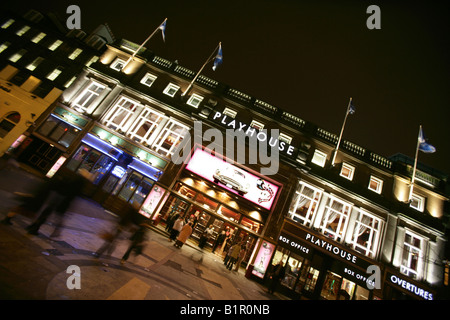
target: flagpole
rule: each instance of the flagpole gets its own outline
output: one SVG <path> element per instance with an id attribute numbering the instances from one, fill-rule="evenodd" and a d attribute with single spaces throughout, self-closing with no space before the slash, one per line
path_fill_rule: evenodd
<path id="1" fill-rule="evenodd" d="M 421 124 L 419 127 L 419 134 L 417 139 L 417 143 L 415 155 L 415 159 L 414 163 L 413 172 L 411 180 L 410 188 L 409 193 L 408 202 L 410 202 L 412 197 L 414 182 L 415 182 L 415 178 L 417 165 L 419 148 L 420 144 L 420 140 L 419 138 L 422 128 Z"/>
<path id="2" fill-rule="evenodd" d="M 167 18 L 165 18 L 165 19 L 152 33 L 140 46 L 127 61 L 122 69 L 122 70 L 125 69 L 125 68 L 141 49 L 154 35 L 161 27 L 167 20 Z"/>
<path id="3" fill-rule="evenodd" d="M 186 90 L 183 92 L 181 96 L 185 96 L 191 88 L 193 85 L 193 84 L 201 73 L 206 65 L 211 61 L 212 61 L 215 53 L 217 51 L 221 44 L 221 42 L 220 41 L 218 45 L 206 61 L 202 66 L 193 79 L 190 83 Z"/>
<path id="4" fill-rule="evenodd" d="M 349 113 L 352 100 L 351 96 L 350 98 L 346 112 L 346 113 L 343 124 L 341 130 L 337 145 L 335 150 L 334 151 L 332 160 L 331 165 L 334 166 L 336 157 L 340 144 L 343 134 L 344 129 L 348 115 Z"/>

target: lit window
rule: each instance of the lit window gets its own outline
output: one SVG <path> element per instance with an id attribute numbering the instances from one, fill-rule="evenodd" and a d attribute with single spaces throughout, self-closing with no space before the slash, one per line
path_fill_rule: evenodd
<path id="1" fill-rule="evenodd" d="M 76 49 L 70 54 L 68 58 L 72 60 L 76 59 L 82 51 L 83 50 L 78 48 Z"/>
<path id="2" fill-rule="evenodd" d="M 169 84 L 164 90 L 163 93 L 172 97 L 174 97 L 176 93 L 179 89 L 180 87 L 174 84 L 170 83 Z"/>
<path id="3" fill-rule="evenodd" d="M 61 40 L 57 40 L 51 44 L 48 48 L 49 50 L 53 51 L 57 49 L 63 42 Z"/>
<path id="4" fill-rule="evenodd" d="M 21 36 L 25 34 L 26 32 L 30 30 L 30 27 L 28 26 L 24 26 L 16 32 L 16 35 Z"/>
<path id="5" fill-rule="evenodd" d="M 356 220 L 351 242 L 354 249 L 359 252 L 371 258 L 375 258 L 378 248 L 379 239 L 381 232 L 382 224 L 382 220 L 371 214 L 360 209 Z"/>
<path id="6" fill-rule="evenodd" d="M 351 204 L 344 201 L 338 199 L 332 196 L 331 195 L 328 203 L 325 208 L 323 219 L 321 223 L 321 232 L 325 235 L 337 241 L 342 241 L 347 227 L 350 213 L 351 209 Z"/>
<path id="7" fill-rule="evenodd" d="M 163 120 L 166 119 L 163 114 L 156 111 L 147 107 L 145 107 L 143 111 L 138 118 L 133 124 L 127 134 L 131 139 L 137 142 L 141 143 L 145 142 L 150 145 L 155 138 L 153 134 L 157 131 L 156 130 Z"/>
<path id="8" fill-rule="evenodd" d="M 19 122 L 21 118 L 20 114 L 16 112 L 11 112 L 5 116 L 1 119 L 0 120 L 0 138 L 4 138 L 10 131 L 14 129 L 14 128 Z"/>
<path id="9" fill-rule="evenodd" d="M 73 105 L 74 109 L 80 112 L 85 112 L 91 105 L 106 87 L 103 85 L 99 83 L 92 81 L 86 89 L 82 91 L 82 92 L 74 101 Z"/>
<path id="10" fill-rule="evenodd" d="M 310 225 L 313 221 L 318 208 L 318 205 L 322 194 L 321 190 L 303 182 L 300 182 L 293 201 L 289 210 L 290 216 L 292 219 L 304 225 Z"/>
<path id="11" fill-rule="evenodd" d="M 9 19 L 9 20 L 4 23 L 5 24 L 2 24 L 1 28 L 4 29 L 8 28 L 11 24 L 15 22 L 15 20 L 11 19 Z"/>
<path id="12" fill-rule="evenodd" d="M 354 175 L 355 167 L 352 166 L 346 163 L 343 163 L 342 166 L 341 170 L 340 175 L 341 176 L 348 179 L 348 180 L 352 180 Z"/>
<path id="13" fill-rule="evenodd" d="M 127 126 L 128 128 L 127 122 L 130 118 L 132 114 L 136 112 L 139 105 L 139 103 L 125 97 L 121 97 L 118 101 L 110 110 L 105 118 L 104 122 L 107 127 L 116 130 L 120 130 L 126 132 Z"/>
<path id="14" fill-rule="evenodd" d="M 34 61 L 29 64 L 26 68 L 31 71 L 34 71 L 39 64 L 44 60 L 42 57 L 37 57 Z"/>
<path id="15" fill-rule="evenodd" d="M 98 61 L 99 57 L 97 56 L 93 56 L 86 64 L 87 67 L 89 67 L 89 66 L 97 61 Z"/>
<path id="16" fill-rule="evenodd" d="M 312 159 L 311 162 L 324 168 L 327 157 L 327 154 L 323 152 L 316 149 L 315 151 Z"/>
<path id="17" fill-rule="evenodd" d="M 1 44 L 0 47 L 0 53 L 7 49 L 9 47 L 10 43 L 11 42 L 5 42 Z"/>
<path id="18" fill-rule="evenodd" d="M 184 135 L 188 132 L 188 127 L 172 119 L 166 124 L 166 125 L 156 139 L 152 147 L 156 152 L 164 156 L 170 157 L 174 153 L 175 149 L 183 139 Z"/>
<path id="19" fill-rule="evenodd" d="M 33 37 L 31 41 L 34 43 L 39 43 L 46 35 L 45 33 L 41 32 L 38 34 L 34 37 Z"/>
<path id="20" fill-rule="evenodd" d="M 370 179 L 368 189 L 373 191 L 379 194 L 381 194 L 383 184 L 383 180 L 380 179 L 373 176 L 371 176 Z"/>
<path id="21" fill-rule="evenodd" d="M 278 138 L 278 140 L 284 142 L 289 145 L 292 141 L 292 137 L 288 136 L 288 135 L 281 133 L 280 134 Z"/>
<path id="22" fill-rule="evenodd" d="M 234 119 L 236 117 L 237 113 L 237 112 L 229 108 L 225 108 L 223 112 L 224 116 L 225 114 L 226 116 Z"/>
<path id="23" fill-rule="evenodd" d="M 250 127 L 254 128 L 258 130 L 262 130 L 264 128 L 264 124 L 258 121 L 254 120 L 253 119 L 250 125 Z"/>
<path id="24" fill-rule="evenodd" d="M 22 49 L 20 50 L 16 53 L 12 55 L 12 56 L 8 59 L 13 62 L 17 62 L 18 60 L 22 58 L 22 57 L 27 51 L 24 49 Z"/>
<path id="25" fill-rule="evenodd" d="M 411 207 L 419 211 L 423 212 L 424 210 L 425 198 L 416 194 L 413 193 L 411 197 L 410 207 Z"/>
<path id="26" fill-rule="evenodd" d="M 423 266 L 423 255 L 424 239 L 421 237 L 407 230 L 405 232 L 405 238 L 403 248 L 402 259 L 400 268 L 400 272 L 406 275 L 415 279 L 419 280 Z"/>
<path id="27" fill-rule="evenodd" d="M 125 65 L 126 61 L 123 60 L 119 58 L 118 58 L 111 64 L 111 68 L 117 71 L 121 71 L 122 69 Z"/>
<path id="28" fill-rule="evenodd" d="M 52 81 L 56 79 L 61 73 L 62 71 L 62 67 L 57 67 L 59 68 L 55 68 L 51 73 L 47 75 L 47 79 L 52 80 Z"/>
<path id="29" fill-rule="evenodd" d="M 198 107 L 203 99 L 203 97 L 199 95 L 195 94 L 193 94 L 189 99 L 187 102 L 187 104 L 192 106 L 196 108 L 198 108 Z"/>
<path id="30" fill-rule="evenodd" d="M 149 73 L 145 73 L 147 74 L 141 79 L 140 83 L 141 83 L 149 87 L 151 86 L 156 79 L 157 77 Z"/>
<path id="31" fill-rule="evenodd" d="M 65 89 L 66 88 L 70 87 L 72 83 L 76 80 L 76 76 L 72 77 L 69 81 L 64 84 Z"/>

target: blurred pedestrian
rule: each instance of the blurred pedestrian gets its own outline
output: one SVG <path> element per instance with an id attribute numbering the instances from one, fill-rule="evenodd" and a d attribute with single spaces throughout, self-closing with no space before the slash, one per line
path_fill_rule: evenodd
<path id="1" fill-rule="evenodd" d="M 238 271 L 241 263 L 243 260 L 245 256 L 247 251 L 246 247 L 242 246 L 240 251 L 239 254 L 234 271 Z"/>
<path id="2" fill-rule="evenodd" d="M 85 182 L 84 178 L 78 175 L 72 175 L 74 176 L 66 177 L 56 176 L 51 179 L 48 187 L 48 191 L 44 202 L 39 210 L 37 219 L 30 225 L 26 228 L 29 234 L 37 235 L 38 231 L 42 224 L 46 222 L 47 218 L 54 212 L 57 213 L 55 217 L 57 220 L 56 226 L 51 236 L 51 237 L 55 237 L 59 235 L 59 232 L 62 225 L 63 216 L 73 201 L 80 193 Z"/>
<path id="3" fill-rule="evenodd" d="M 237 244 L 233 245 L 231 251 L 229 251 L 229 258 L 227 262 L 226 266 L 228 270 L 231 270 L 234 264 L 237 260 L 241 249 L 241 244 L 239 243 L 235 243 Z"/>
<path id="4" fill-rule="evenodd" d="M 131 252 L 134 250 L 136 256 L 137 256 L 142 253 L 144 245 L 143 243 L 145 239 L 145 235 L 147 230 L 147 226 L 146 225 L 142 223 L 139 227 L 134 233 L 131 237 L 130 240 L 132 241 L 129 247 L 123 256 L 120 263 L 124 264 L 128 258 Z"/>
<path id="5" fill-rule="evenodd" d="M 120 234 L 124 232 L 130 225 L 137 222 L 137 214 L 138 216 L 137 210 L 138 208 L 128 203 L 122 211 L 122 214 L 119 219 L 116 226 L 109 232 L 105 232 L 99 236 L 105 241 L 102 245 L 93 255 L 98 258 L 106 251 L 109 256 L 115 250 L 115 244 Z"/>
<path id="6" fill-rule="evenodd" d="M 177 220 L 173 223 L 173 226 L 170 233 L 169 239 L 170 243 L 171 241 L 175 241 L 180 232 L 184 225 L 184 220 L 183 218 L 179 216 Z"/>
<path id="7" fill-rule="evenodd" d="M 277 288 L 278 285 L 281 279 L 283 279 L 285 275 L 285 268 L 282 263 L 282 261 L 280 261 L 273 269 L 269 276 L 270 281 L 269 286 L 268 292 L 273 294 Z"/>
<path id="8" fill-rule="evenodd" d="M 212 225 L 209 225 L 204 231 L 201 236 L 199 240 L 199 244 L 198 245 L 199 248 L 203 249 L 207 242 L 212 236 L 214 232 L 214 229 Z"/>
<path id="9" fill-rule="evenodd" d="M 192 227 L 192 221 L 189 221 L 188 224 L 184 225 L 179 234 L 174 245 L 175 247 L 180 248 L 181 248 L 190 236 L 191 235 L 193 230 Z"/>
<path id="10" fill-rule="evenodd" d="M 223 242 L 226 236 L 226 234 L 225 230 L 222 230 L 222 231 L 219 235 L 215 241 L 213 246 L 212 253 L 214 253 L 218 246 L 220 246 Z"/>
<path id="11" fill-rule="evenodd" d="M 180 214 L 177 212 L 171 215 L 170 216 L 167 222 L 167 224 L 165 230 L 170 233 L 176 220 L 180 217 Z"/>

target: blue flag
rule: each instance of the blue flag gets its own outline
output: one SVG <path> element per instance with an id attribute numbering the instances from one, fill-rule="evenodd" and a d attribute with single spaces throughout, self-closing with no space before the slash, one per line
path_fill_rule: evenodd
<path id="1" fill-rule="evenodd" d="M 357 111 L 356 110 L 353 104 L 352 103 L 351 101 L 348 111 L 348 114 L 353 114 Z"/>
<path id="2" fill-rule="evenodd" d="M 214 61 L 214 64 L 212 68 L 215 71 L 218 66 L 222 64 L 223 60 L 222 50 L 221 45 L 221 43 L 219 43 L 219 46 L 217 54 Z"/>
<path id="3" fill-rule="evenodd" d="M 159 29 L 161 29 L 163 41 L 165 42 L 165 35 L 166 23 L 167 19 L 160 25 Z"/>
<path id="4" fill-rule="evenodd" d="M 436 152 L 436 148 L 432 145 L 428 143 L 427 143 L 422 130 L 422 127 L 420 127 L 418 140 L 419 144 L 419 150 L 425 153 L 432 153 Z"/>

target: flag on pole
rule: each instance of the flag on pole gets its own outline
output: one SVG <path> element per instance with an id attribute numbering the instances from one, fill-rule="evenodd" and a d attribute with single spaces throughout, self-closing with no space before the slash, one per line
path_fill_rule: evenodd
<path id="1" fill-rule="evenodd" d="M 352 102 L 351 101 L 348 109 L 348 114 L 352 114 L 351 115 L 355 113 L 356 111 L 356 110 Z"/>
<path id="2" fill-rule="evenodd" d="M 436 152 L 436 148 L 432 145 L 426 142 L 426 140 L 422 130 L 422 127 L 420 127 L 418 139 L 419 146 L 419 150 L 425 153 L 432 153 Z"/>
<path id="3" fill-rule="evenodd" d="M 160 24 L 159 28 L 161 31 L 163 40 L 165 43 L 165 32 L 167 19 L 165 19 L 161 25 Z"/>
<path id="4" fill-rule="evenodd" d="M 222 64 L 223 60 L 222 50 L 221 45 L 221 43 L 219 43 L 219 46 L 217 54 L 214 61 L 214 64 L 212 68 L 215 71 L 218 66 Z"/>

